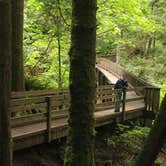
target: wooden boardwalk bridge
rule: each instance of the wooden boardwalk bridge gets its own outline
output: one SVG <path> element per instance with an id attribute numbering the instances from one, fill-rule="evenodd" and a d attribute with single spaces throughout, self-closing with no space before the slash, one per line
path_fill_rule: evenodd
<path id="1" fill-rule="evenodd" d="M 17 150 L 52 141 L 67 136 L 68 121 L 67 123 L 68 115 L 67 111 L 69 107 L 70 96 L 68 89 L 61 89 L 59 90 L 45 90 L 35 91 L 17 92 L 13 92 L 11 98 L 11 129 L 13 141 L 14 150 Z M 146 118 L 146 116 L 153 114 L 158 111 L 159 103 L 159 97 L 160 89 L 149 84 L 139 79 L 133 75 L 127 72 L 119 66 L 105 59 L 100 59 L 96 66 L 98 78 L 98 86 L 96 94 L 95 128 L 97 127 L 112 123 L 112 122 L 116 121 L 120 122 L 121 121 L 128 120 L 141 117 Z M 121 102 L 121 111 L 117 113 L 114 112 L 114 98 L 117 90 L 114 89 L 112 84 L 114 84 L 118 78 L 122 73 L 127 78 L 130 84 L 129 88 L 127 90 L 123 90 L 123 96 Z"/>

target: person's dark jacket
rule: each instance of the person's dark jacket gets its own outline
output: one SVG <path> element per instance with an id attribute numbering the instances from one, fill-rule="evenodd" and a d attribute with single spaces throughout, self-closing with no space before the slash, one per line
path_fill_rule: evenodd
<path id="1" fill-rule="evenodd" d="M 128 83 L 127 80 L 123 79 L 118 79 L 116 83 L 114 88 L 117 89 L 124 89 L 128 87 Z"/>

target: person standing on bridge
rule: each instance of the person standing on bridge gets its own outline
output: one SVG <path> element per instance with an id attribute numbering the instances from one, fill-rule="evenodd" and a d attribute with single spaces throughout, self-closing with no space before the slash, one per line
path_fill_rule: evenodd
<path id="1" fill-rule="evenodd" d="M 122 94 L 123 89 L 126 89 L 128 87 L 128 83 L 124 76 L 123 76 L 119 78 L 115 84 L 114 89 L 118 89 L 117 90 L 115 93 L 115 112 L 120 112 L 120 106 L 121 102 Z"/>

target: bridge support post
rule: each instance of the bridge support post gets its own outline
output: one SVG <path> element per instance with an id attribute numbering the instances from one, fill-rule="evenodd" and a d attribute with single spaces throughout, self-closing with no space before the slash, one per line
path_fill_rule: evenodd
<path id="1" fill-rule="evenodd" d="M 156 98 L 155 96 L 156 102 L 156 111 L 158 112 L 159 111 L 160 103 L 160 88 L 156 88 Z"/>
<path id="2" fill-rule="evenodd" d="M 46 111 L 47 117 L 47 135 L 48 143 L 50 143 L 52 139 L 51 130 L 51 97 L 46 97 L 47 107 L 47 111 L 46 109 L 47 113 Z"/>
<path id="3" fill-rule="evenodd" d="M 148 101 L 148 89 L 149 88 L 145 87 L 144 92 L 144 96 L 145 108 L 143 114 L 143 126 L 146 126 L 146 121 L 147 117 L 146 119 L 146 113 L 148 110 L 148 103 L 147 105 Z"/>
<path id="4" fill-rule="evenodd" d="M 123 94 L 122 107 L 122 120 L 123 122 L 126 118 L 125 114 L 126 104 L 126 89 L 123 89 Z"/>
<path id="5" fill-rule="evenodd" d="M 143 116 L 144 120 L 144 125 L 147 126 L 147 122 L 149 122 L 150 125 L 152 123 L 152 119 L 156 118 L 155 117 L 156 111 L 157 113 L 159 109 L 160 97 L 160 88 L 154 87 L 145 87 L 145 93 L 144 91 L 145 99 L 145 103 L 144 118 Z"/>

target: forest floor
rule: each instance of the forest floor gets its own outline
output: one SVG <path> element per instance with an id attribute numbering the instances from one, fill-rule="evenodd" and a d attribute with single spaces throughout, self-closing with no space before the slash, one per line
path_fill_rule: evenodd
<path id="1" fill-rule="evenodd" d="M 95 156 L 96 166 L 131 166 L 133 162 L 141 150 L 143 143 L 149 132 L 149 128 L 145 127 L 138 127 L 140 126 L 135 127 L 126 125 L 119 125 L 115 126 L 108 126 L 100 129 L 96 131 L 95 150 Z M 45 144 L 33 147 L 33 148 L 22 150 L 14 153 L 14 166 L 63 166 L 63 161 L 66 142 L 65 138 L 50 144 Z M 158 156 L 155 166 L 166 166 L 166 148 L 163 148 L 162 152 Z"/>

